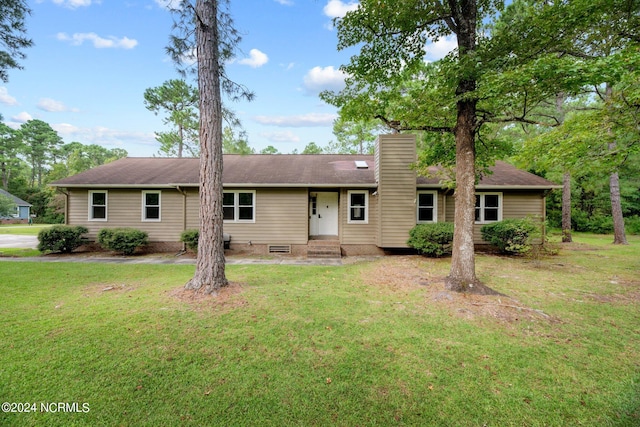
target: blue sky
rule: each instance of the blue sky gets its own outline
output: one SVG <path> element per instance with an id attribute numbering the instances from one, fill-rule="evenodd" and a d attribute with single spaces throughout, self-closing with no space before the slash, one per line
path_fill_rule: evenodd
<path id="1" fill-rule="evenodd" d="M 166 80 L 180 78 L 165 52 L 172 26 L 172 18 L 166 7 L 167 0 L 38 0 L 29 2 L 32 12 L 26 23 L 29 35 L 35 46 L 26 50 L 27 59 L 22 62 L 24 70 L 10 70 L 8 83 L 0 83 L 0 112 L 5 123 L 14 128 L 31 119 L 40 119 L 50 124 L 67 143 L 74 141 L 127 150 L 130 156 L 157 156 L 159 146 L 153 132 L 168 130 L 161 118 L 145 108 L 143 94 L 145 89 L 162 85 Z M 281 152 L 301 151 L 310 141 L 322 146 L 333 140 L 332 125 L 337 110 L 319 99 L 319 92 L 326 89 L 340 90 L 345 76 L 338 70 L 356 51 L 336 51 L 337 37 L 331 21 L 357 6 L 357 2 L 336 0 L 232 0 L 230 11 L 243 38 L 238 58 L 226 65 L 228 75 L 235 81 L 245 85 L 257 95 L 253 102 L 226 103 L 238 115 L 248 135 L 249 144 L 258 151 L 271 144 Z M 427 49 L 427 58 L 432 60 L 443 56 L 452 46 L 451 40 L 443 40 Z"/>

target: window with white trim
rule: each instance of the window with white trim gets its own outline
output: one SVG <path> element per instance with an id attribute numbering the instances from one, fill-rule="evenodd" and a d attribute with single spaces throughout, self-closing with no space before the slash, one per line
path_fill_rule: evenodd
<path id="1" fill-rule="evenodd" d="M 358 191 L 354 190 L 348 192 L 348 223 L 355 223 L 368 224 L 368 201 L 369 191 Z"/>
<path id="2" fill-rule="evenodd" d="M 475 212 L 475 222 L 480 223 L 496 222 L 502 220 L 502 193 L 476 193 Z"/>
<path id="3" fill-rule="evenodd" d="M 255 191 L 224 191 L 223 196 L 223 220 L 229 222 L 255 222 Z"/>
<path id="4" fill-rule="evenodd" d="M 416 200 L 417 210 L 417 223 L 433 223 L 437 222 L 437 191 L 418 191 Z"/>
<path id="5" fill-rule="evenodd" d="M 89 209 L 89 221 L 107 221 L 107 205 L 108 195 L 107 191 L 89 191 L 88 195 L 89 199 L 88 201 Z"/>
<path id="6" fill-rule="evenodd" d="M 161 221 L 161 191 L 142 191 L 142 221 Z"/>

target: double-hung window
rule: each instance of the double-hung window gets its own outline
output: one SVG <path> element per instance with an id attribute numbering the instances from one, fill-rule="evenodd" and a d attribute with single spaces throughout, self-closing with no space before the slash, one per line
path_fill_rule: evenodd
<path id="1" fill-rule="evenodd" d="M 142 221 L 161 221 L 161 191 L 142 191 Z"/>
<path id="2" fill-rule="evenodd" d="M 108 195 L 107 191 L 89 191 L 89 198 L 88 202 L 89 206 L 89 216 L 88 221 L 107 221 L 107 205 Z"/>
<path id="3" fill-rule="evenodd" d="M 223 220 L 229 222 L 255 222 L 255 191 L 225 191 L 223 194 Z"/>
<path id="4" fill-rule="evenodd" d="M 502 193 L 476 193 L 475 212 L 475 221 L 478 223 L 484 223 L 500 221 L 502 218 Z"/>
<path id="5" fill-rule="evenodd" d="M 417 206 L 417 223 L 432 223 L 437 222 L 437 191 L 421 191 L 417 193 L 417 198 L 416 202 Z"/>
<path id="6" fill-rule="evenodd" d="M 354 191 L 348 191 L 348 223 L 359 223 L 364 224 L 368 223 L 368 191 Z"/>

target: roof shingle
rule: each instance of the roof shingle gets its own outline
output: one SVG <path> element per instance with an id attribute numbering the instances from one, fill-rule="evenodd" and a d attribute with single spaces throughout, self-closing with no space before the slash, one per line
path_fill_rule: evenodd
<path id="1" fill-rule="evenodd" d="M 223 181 L 225 185 L 260 186 L 270 185 L 275 186 L 376 186 L 374 171 L 374 155 L 239 155 L 229 154 L 224 156 Z M 157 187 L 178 185 L 187 186 L 199 186 L 199 158 L 145 158 L 127 157 L 51 183 L 55 187 L 141 187 L 150 186 Z M 482 178 L 479 186 L 536 187 L 553 188 L 555 184 L 545 179 L 518 169 L 504 162 L 497 162 L 492 169 L 493 173 Z M 437 178 L 418 177 L 417 185 L 440 185 Z M 355 161 L 365 161 L 369 168 L 358 168 Z"/>

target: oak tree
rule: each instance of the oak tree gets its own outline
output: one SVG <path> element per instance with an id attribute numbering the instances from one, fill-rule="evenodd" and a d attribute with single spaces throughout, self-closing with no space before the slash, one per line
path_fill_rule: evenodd
<path id="1" fill-rule="evenodd" d="M 348 112 L 354 104 L 362 118 L 378 118 L 397 131 L 418 131 L 435 132 L 433 140 L 444 160 L 455 158 L 455 230 L 450 273 L 446 281 L 448 289 L 473 292 L 490 292 L 476 278 L 473 233 L 475 218 L 475 188 L 478 155 L 482 152 L 483 166 L 487 165 L 501 148 L 483 139 L 483 128 L 490 123 L 526 122 L 533 123 L 546 118 L 532 116 L 540 102 L 562 91 L 570 93 L 583 84 L 580 65 L 563 57 L 564 49 L 583 32 L 584 16 L 596 13 L 585 1 L 579 0 L 581 8 L 573 8 L 571 2 L 517 1 L 507 9 L 506 19 L 498 22 L 505 11 L 505 1 L 489 0 L 427 0 L 362 0 L 358 8 L 337 21 L 339 49 L 358 46 L 360 50 L 342 70 L 348 75 L 346 88 L 338 95 L 324 95 L 326 99 Z M 455 40 L 456 49 L 437 63 L 427 64 L 424 56 L 429 43 L 446 37 Z"/>

